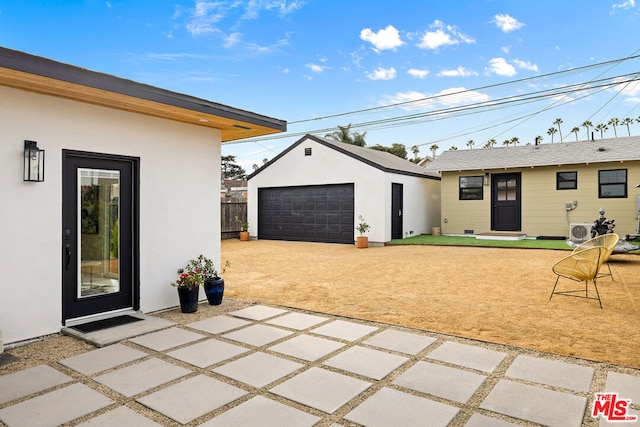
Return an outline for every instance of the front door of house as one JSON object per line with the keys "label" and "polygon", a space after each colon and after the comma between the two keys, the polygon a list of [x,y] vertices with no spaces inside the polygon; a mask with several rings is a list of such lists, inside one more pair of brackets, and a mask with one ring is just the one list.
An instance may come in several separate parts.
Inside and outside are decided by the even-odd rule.
{"label": "front door of house", "polygon": [[62,268],[63,322],[73,319],[130,308],[138,309],[137,286],[137,173],[138,159],[125,157],[63,150]]}
{"label": "front door of house", "polygon": [[401,239],[403,236],[403,221],[402,217],[403,211],[403,185],[398,183],[392,183],[391,218],[392,221],[391,226],[391,239]]}
{"label": "front door of house", "polygon": [[491,219],[492,223],[492,230],[499,231],[521,231],[521,177],[520,173],[506,173],[504,174],[492,174],[492,185],[491,189],[492,211]]}

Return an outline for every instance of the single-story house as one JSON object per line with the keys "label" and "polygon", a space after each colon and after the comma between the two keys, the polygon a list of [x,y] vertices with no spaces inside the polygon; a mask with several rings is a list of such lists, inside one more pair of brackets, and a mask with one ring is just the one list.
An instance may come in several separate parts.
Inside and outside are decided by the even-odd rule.
{"label": "single-story house", "polygon": [[352,244],[359,233],[355,229],[359,215],[372,227],[367,234],[370,244],[375,245],[394,239],[430,232],[433,226],[439,225],[440,211],[440,184],[438,174],[426,172],[424,168],[389,153],[307,134],[248,177],[248,219],[250,236],[260,239],[344,243]]}
{"label": "single-story house", "polygon": [[285,131],[287,122],[254,113],[13,50],[0,47],[0,185],[4,203],[0,204],[1,269],[0,328],[6,344],[58,332],[61,328],[99,315],[131,311],[150,312],[178,305],[177,291],[169,285],[177,278],[176,270],[201,253],[220,264],[220,201],[215,183],[220,180],[221,142]]}
{"label": "single-story house", "polygon": [[520,232],[532,237],[547,236],[572,238],[572,233],[583,234],[599,216],[599,209],[604,207],[606,218],[615,220],[615,232],[622,236],[637,233],[640,198],[636,186],[640,181],[640,136],[576,142],[446,151],[428,165],[427,170],[441,173],[442,214],[441,229],[443,234],[475,234],[487,232]]}

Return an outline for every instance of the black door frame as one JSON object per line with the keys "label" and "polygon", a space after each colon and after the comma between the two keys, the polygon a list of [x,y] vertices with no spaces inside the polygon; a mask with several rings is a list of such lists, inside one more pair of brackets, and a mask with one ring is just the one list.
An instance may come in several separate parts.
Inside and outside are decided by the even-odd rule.
{"label": "black door frame", "polygon": [[[67,282],[73,274],[73,280],[77,280],[77,217],[77,168],[82,167],[92,168],[106,162],[109,169],[108,162],[126,163],[131,175],[131,210],[130,214],[131,225],[130,238],[130,259],[131,263],[130,270],[127,274],[131,281],[131,308],[139,311],[140,301],[140,247],[139,243],[140,203],[139,157],[135,157],[71,150],[62,150],[62,218],[61,231],[62,239],[61,250],[62,322],[65,326],[67,321],[82,317],[96,315],[129,307],[114,308],[113,310],[105,309],[100,296],[94,298],[88,297],[82,307],[78,308],[77,297],[69,292]],[[72,229],[72,236],[67,235],[66,229]],[[121,237],[121,242],[127,240]],[[87,313],[87,307],[91,308]],[[71,255],[69,259],[69,250]]]}
{"label": "black door frame", "polygon": [[[522,176],[520,172],[506,172],[508,173],[492,174],[491,177],[491,230],[498,231],[521,231],[522,218],[521,197],[521,189],[522,185],[521,180]],[[505,178],[509,178],[512,177],[516,179],[516,189],[515,200],[510,200],[502,201],[498,200],[498,181]],[[514,209],[514,217],[513,226],[509,227],[507,223],[499,222],[500,220],[498,212],[499,209],[504,209],[505,207]]]}
{"label": "black door frame", "polygon": [[403,238],[403,184],[399,183],[392,183],[391,196],[391,239],[399,239]]}

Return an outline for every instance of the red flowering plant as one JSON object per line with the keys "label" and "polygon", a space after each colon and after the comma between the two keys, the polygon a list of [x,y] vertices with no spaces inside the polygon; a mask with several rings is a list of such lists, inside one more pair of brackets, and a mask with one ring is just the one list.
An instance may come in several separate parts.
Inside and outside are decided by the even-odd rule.
{"label": "red flowering plant", "polygon": [[185,268],[181,268],[177,271],[179,276],[177,280],[170,285],[177,287],[191,287],[200,286],[204,284],[205,276],[204,272],[191,260]]}

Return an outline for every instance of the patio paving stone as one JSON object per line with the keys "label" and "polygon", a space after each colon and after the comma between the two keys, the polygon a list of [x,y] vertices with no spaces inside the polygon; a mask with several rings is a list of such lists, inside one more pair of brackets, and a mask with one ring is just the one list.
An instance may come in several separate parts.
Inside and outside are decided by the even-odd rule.
{"label": "patio paving stone", "polygon": [[228,313],[230,315],[247,319],[254,320],[264,320],[287,312],[287,310],[281,309],[260,305],[255,305],[250,307],[249,307]]}
{"label": "patio paving stone", "polygon": [[305,335],[300,335],[270,347],[269,350],[308,361],[315,361],[345,346],[345,344],[335,341],[329,339]]}
{"label": "patio paving stone", "polygon": [[203,368],[213,365],[222,361],[239,355],[249,351],[248,349],[239,346],[215,339],[211,339],[185,347],[166,353],[166,355],[193,365],[198,367]]}
{"label": "patio paving stone", "polygon": [[364,344],[412,355],[415,355],[436,341],[436,339],[431,337],[391,329],[387,329],[379,333],[364,341]]}
{"label": "patio paving stone", "polygon": [[504,360],[507,354],[502,352],[480,347],[448,341],[426,354],[428,358],[490,373]]}
{"label": "patio paving stone", "polygon": [[429,394],[462,403],[466,403],[487,378],[485,376],[455,368],[419,361],[396,379],[393,384],[402,386],[417,391]]}
{"label": "patio paving stone", "polygon": [[10,427],[55,427],[111,405],[113,401],[105,396],[80,383],[76,383],[68,386],[0,410],[0,420]]}
{"label": "patio paving stone", "polygon": [[331,414],[358,395],[370,387],[371,383],[336,373],[321,368],[313,367],[307,370],[269,390],[273,393],[296,402],[309,406]]}
{"label": "patio paving stone", "polygon": [[490,417],[482,414],[474,413],[464,427],[511,427],[518,426],[518,424],[513,423],[499,419]]}
{"label": "patio paving stone", "polygon": [[217,334],[225,332],[251,324],[251,322],[233,317],[221,315],[187,324],[185,326],[207,332],[213,334]]}
{"label": "patio paving stone", "polygon": [[94,380],[106,386],[127,397],[131,397],[142,392],[187,375],[191,373],[192,371],[161,360],[156,358],[152,358],[99,376],[94,378]]}
{"label": "patio paving stone", "polygon": [[137,399],[137,401],[147,407],[157,411],[180,423],[185,424],[235,400],[247,394],[247,392],[241,389],[212,378],[203,375],[199,375],[168,387],[146,396]]}
{"label": "patio paving stone", "polygon": [[244,343],[258,347],[271,343],[293,334],[293,332],[278,328],[262,325],[252,325],[239,330],[222,335],[225,338]]}
{"label": "patio paving stone", "polygon": [[594,375],[594,369],[589,367],[585,367],[553,360],[537,358],[525,355],[518,355],[504,375],[519,379],[577,391],[588,392]]}
{"label": "patio paving stone", "polygon": [[384,387],[347,414],[344,418],[357,423],[370,427],[407,426],[427,426],[432,427],[447,426],[460,410],[458,408],[406,393],[386,387]]}
{"label": "patio paving stone", "polygon": [[257,388],[263,387],[305,366],[299,363],[284,359],[261,352],[257,352],[228,363],[222,366],[213,369],[214,372],[250,385]]}
{"label": "patio paving stone", "polygon": [[202,424],[200,427],[254,426],[267,427],[313,427],[320,419],[320,418],[266,398],[261,396],[257,396]]}
{"label": "patio paving stone", "polygon": [[298,330],[303,330],[329,320],[329,318],[303,313],[292,312],[274,319],[264,322],[266,323]]}
{"label": "patio paving stone", "polygon": [[577,427],[581,426],[587,403],[587,399],[583,397],[527,385],[507,380],[499,380],[480,406],[481,408],[524,420],[552,427]]}
{"label": "patio paving stone", "polygon": [[311,330],[312,333],[350,341],[354,341],[364,336],[365,336],[378,329],[379,328],[341,320],[335,320],[327,324]]}
{"label": "patio paving stone", "polygon": [[628,422],[614,421],[608,422],[604,417],[600,416],[599,427],[616,426],[620,427],[621,426],[629,426],[636,427],[640,422],[640,410],[634,409],[627,409],[627,416],[631,416],[635,415],[637,420],[636,422]]}
{"label": "patio paving stone", "polygon": [[640,405],[640,376],[636,376],[614,372],[609,372],[607,376],[606,389],[601,392],[617,392],[619,397],[625,399],[631,399],[633,405]]}
{"label": "patio paving stone", "polygon": [[325,361],[324,365],[330,366],[339,369],[378,380],[382,379],[409,360],[408,358],[380,351],[358,346],[354,346]]}
{"label": "patio paving stone", "polygon": [[82,427],[158,427],[162,427],[161,425],[141,415],[125,406],[120,406],[120,407],[78,425]]}
{"label": "patio paving stone", "polygon": [[158,351],[163,351],[205,338],[206,336],[201,334],[174,327],[145,335],[131,339],[130,341],[145,347]]}
{"label": "patio paving stone", "polygon": [[73,378],[53,368],[46,365],[40,365],[12,374],[0,376],[0,404],[2,404],[63,384],[74,380]]}
{"label": "patio paving stone", "polygon": [[116,344],[90,351],[82,354],[58,361],[62,364],[72,369],[85,375],[91,375],[136,360],[147,357],[147,353],[137,350],[122,344]]}

